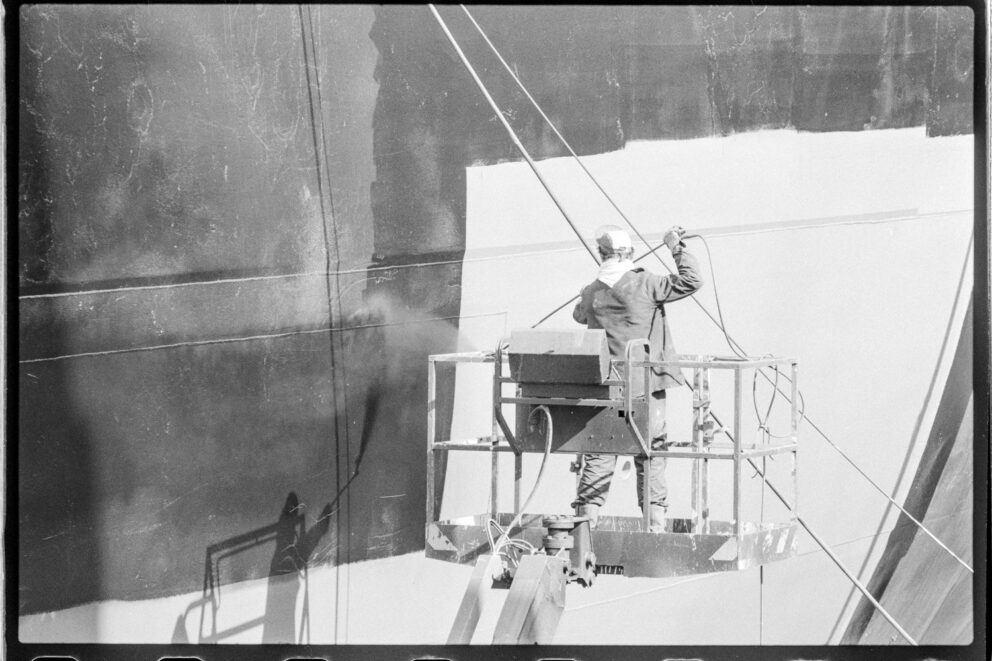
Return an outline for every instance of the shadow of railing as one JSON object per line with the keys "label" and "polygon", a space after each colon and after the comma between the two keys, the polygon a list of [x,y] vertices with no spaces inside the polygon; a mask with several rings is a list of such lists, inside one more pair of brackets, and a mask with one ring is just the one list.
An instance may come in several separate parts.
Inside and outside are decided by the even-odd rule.
{"label": "shadow of railing", "polygon": [[[188,605],[183,613],[178,616],[172,642],[178,644],[193,642],[200,644],[218,643],[256,627],[262,626],[262,643],[291,643],[304,644],[310,642],[308,561],[318,542],[328,532],[331,508],[328,504],[312,527],[307,530],[305,520],[305,508],[301,506],[295,493],[290,491],[277,522],[207,546],[205,557],[202,596]],[[220,573],[222,563],[250,550],[272,542],[275,547],[269,568],[265,607],[262,616],[248,619],[223,629],[218,629],[218,616],[222,601]],[[189,641],[187,619],[198,610],[200,614],[196,641]],[[303,600],[298,628],[296,624],[296,603],[301,583],[303,588]],[[209,609],[209,628],[206,622]]]}

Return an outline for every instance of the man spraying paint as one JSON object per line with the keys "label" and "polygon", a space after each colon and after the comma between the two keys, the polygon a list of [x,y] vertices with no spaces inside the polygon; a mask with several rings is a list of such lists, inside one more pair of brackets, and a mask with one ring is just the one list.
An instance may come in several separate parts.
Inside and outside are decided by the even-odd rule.
{"label": "man spraying paint", "polygon": [[[677,274],[658,276],[636,266],[632,260],[634,250],[630,235],[616,226],[605,226],[597,230],[595,237],[601,261],[597,279],[582,289],[580,299],[573,312],[573,318],[591,329],[604,329],[612,359],[623,359],[627,341],[647,337],[651,345],[650,361],[669,361],[677,358],[667,322],[664,304],[690,296],[702,286],[697,260],[685,249],[683,228],[674,225],[664,236],[664,242],[671,252],[677,267]],[[596,526],[599,510],[608,495],[616,462],[615,455],[586,454],[583,458],[574,506],[578,515],[589,516],[591,528]],[[667,388],[685,384],[680,370],[669,371],[653,367],[650,386],[653,400],[649,425],[652,449],[661,450],[666,446],[665,393]],[[652,459],[649,479],[650,501],[650,532],[663,532],[668,504],[664,457]],[[644,457],[636,457],[638,505],[643,508]]]}

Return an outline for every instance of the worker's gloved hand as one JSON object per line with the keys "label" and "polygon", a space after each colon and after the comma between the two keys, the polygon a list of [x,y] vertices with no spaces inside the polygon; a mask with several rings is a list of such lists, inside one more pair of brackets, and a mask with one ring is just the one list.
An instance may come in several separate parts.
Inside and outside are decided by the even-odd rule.
{"label": "worker's gloved hand", "polygon": [[663,239],[664,242],[669,249],[674,251],[678,246],[682,245],[682,238],[686,232],[684,228],[678,225],[675,225],[666,232]]}

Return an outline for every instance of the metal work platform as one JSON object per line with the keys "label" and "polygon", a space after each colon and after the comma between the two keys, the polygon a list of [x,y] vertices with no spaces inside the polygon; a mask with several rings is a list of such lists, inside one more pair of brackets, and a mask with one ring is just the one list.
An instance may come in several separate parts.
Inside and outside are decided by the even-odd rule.
{"label": "metal work platform", "polygon": [[[640,517],[602,516],[591,534],[598,572],[636,577],[672,577],[715,572],[743,570],[794,556],[797,526],[791,523],[744,523],[739,536],[735,534],[731,523],[711,520],[708,532],[690,532],[691,522],[687,519],[669,519],[664,533],[645,532]],[[485,530],[490,515],[484,514],[427,524],[426,557],[462,564],[474,564],[480,556],[491,551]],[[538,547],[546,531],[541,525],[542,515],[523,515],[520,526],[510,533]],[[502,528],[509,525],[514,515],[510,513],[498,513],[496,520]]]}
{"label": "metal work platform", "polygon": [[[427,470],[426,557],[469,565],[489,550],[489,520],[504,527],[510,524],[515,514],[496,511],[500,481],[498,453],[514,454],[514,510],[521,508],[522,454],[544,452],[548,441],[552,452],[571,454],[595,453],[642,457],[647,465],[654,457],[691,461],[691,517],[668,519],[664,532],[649,532],[649,509],[645,506],[641,517],[601,517],[591,535],[598,571],[629,576],[664,577],[746,569],[795,555],[797,535],[797,486],[796,467],[800,413],[797,409],[798,368],[795,359],[776,357],[749,358],[697,356],[666,362],[651,362],[647,339],[628,342],[624,360],[610,360],[605,335],[602,330],[516,331],[509,341],[509,352],[501,347],[492,354],[464,353],[429,356]],[[436,371],[438,363],[484,363],[493,365],[491,435],[468,442],[436,439]],[[492,511],[439,522],[435,510],[435,458],[438,453],[454,451],[489,452],[492,456],[490,482]],[[763,368],[788,369],[791,380],[791,429],[784,439],[769,439],[747,446],[741,443],[745,372]],[[693,399],[692,437],[690,443],[652,450],[648,427],[653,405],[649,384],[652,370],[692,369]],[[788,455],[793,508],[785,521],[742,521],[742,481],[747,464],[780,455]],[[730,461],[733,468],[732,519],[726,522],[709,518],[710,461]],[[710,410],[710,379],[712,370],[730,370],[734,377],[734,403],[731,429],[721,428]],[[509,533],[537,545],[544,533],[541,514],[523,514],[520,525]],[[553,429],[549,439],[546,428],[530,414],[538,407],[544,407]],[[516,423],[512,430],[504,415],[504,406],[516,406]],[[504,384],[514,384],[514,396],[503,396]],[[715,442],[722,433],[730,442]]]}

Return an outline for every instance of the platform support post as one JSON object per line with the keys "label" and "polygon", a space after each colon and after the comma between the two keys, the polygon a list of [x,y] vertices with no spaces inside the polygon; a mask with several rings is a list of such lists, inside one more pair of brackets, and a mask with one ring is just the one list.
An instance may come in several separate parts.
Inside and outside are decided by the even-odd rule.
{"label": "platform support post", "polygon": [[491,555],[483,555],[478,558],[467,588],[464,594],[452,628],[447,639],[447,644],[469,644],[476,628],[485,603],[485,598],[491,586],[492,577],[489,575]]}
{"label": "platform support post", "polygon": [[[701,532],[705,533],[709,533],[709,509],[708,488],[710,476],[710,470],[709,459],[705,458],[702,461],[702,483],[701,487],[702,527]],[[704,426],[703,441],[703,447],[707,447],[712,441],[712,427],[707,427],[710,405],[710,372],[709,368],[704,368],[703,375],[703,383],[707,404],[702,420]]]}
{"label": "platform support post", "polygon": [[[702,446],[703,403],[704,397],[701,368],[696,367],[693,371],[693,412],[692,449],[698,452]],[[702,502],[701,490],[702,486],[701,463],[700,459],[694,459],[692,463],[691,488],[691,506],[693,518],[693,531],[700,531],[702,522]]]}
{"label": "platform support post", "polygon": [[733,507],[734,533],[738,540],[739,545],[741,541],[743,529],[741,522],[741,488],[743,463],[742,446],[741,422],[743,407],[742,373],[740,367],[734,369],[734,450],[733,469],[734,473],[733,486]]}
{"label": "platform support post", "polygon": [[[694,367],[692,449],[696,452],[702,452],[709,443],[708,432],[706,428],[710,405],[709,380],[709,369],[704,367]],[[691,502],[694,532],[704,532],[708,518],[708,494],[709,464],[706,458],[695,458],[692,465]]]}
{"label": "platform support post", "polygon": [[517,569],[506,601],[497,623],[492,644],[551,644],[564,608],[567,567],[563,559],[542,554],[524,556]]}
{"label": "platform support post", "polygon": [[502,352],[497,350],[494,357],[493,404],[493,415],[491,429],[490,449],[491,461],[490,517],[497,520],[498,506],[498,483],[499,465],[498,454],[496,450],[499,427],[497,412],[501,410],[502,404]]}
{"label": "platform support post", "polygon": [[797,453],[798,447],[798,428],[800,420],[800,413],[798,407],[798,364],[792,361],[791,368],[791,441],[797,445],[790,451],[791,463],[792,491],[792,499],[791,518],[793,522],[797,521],[798,515]]}
{"label": "platform support post", "polygon": [[522,484],[522,452],[516,452],[514,455],[514,512],[520,512],[522,504],[521,502]]}
{"label": "platform support post", "polygon": [[435,514],[435,478],[434,474],[435,466],[434,447],[436,431],[436,361],[431,357],[428,362],[427,401],[427,445],[426,468],[426,504],[425,537],[427,528],[432,523],[437,520]]}

